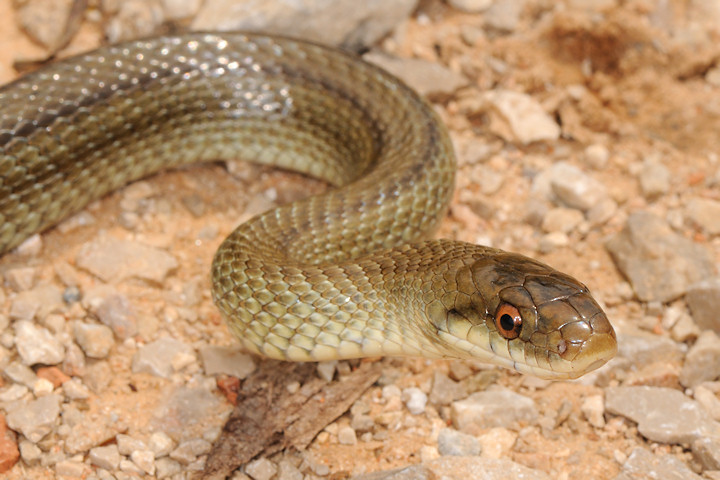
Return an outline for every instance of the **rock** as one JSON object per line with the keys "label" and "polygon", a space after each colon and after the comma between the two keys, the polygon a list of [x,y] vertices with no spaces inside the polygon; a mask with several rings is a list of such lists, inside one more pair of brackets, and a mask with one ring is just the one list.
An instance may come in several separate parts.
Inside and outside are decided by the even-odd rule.
{"label": "rock", "polygon": [[549,116],[535,99],[523,93],[507,90],[497,89],[487,92],[483,95],[490,117],[490,130],[507,141],[528,144],[539,141],[553,141],[559,139],[560,129],[557,123]]}
{"label": "rock", "polygon": [[379,52],[371,52],[363,55],[363,59],[380,67],[399,77],[421,95],[432,98],[441,97],[447,98],[460,88],[467,85],[468,81],[464,76],[449,69],[436,62],[412,58],[398,58]]}
{"label": "rock", "polygon": [[117,445],[107,445],[109,446],[104,446],[92,448],[89,453],[89,459],[92,464],[107,470],[114,470],[118,468],[121,459],[119,454]]}
{"label": "rock", "polygon": [[585,398],[581,406],[581,410],[584,415],[591,425],[597,428],[601,428],[605,427],[603,398],[602,395],[592,395]]}
{"label": "rock", "polygon": [[60,312],[64,307],[62,293],[55,285],[40,285],[31,290],[20,292],[13,298],[9,313],[10,319],[30,321],[36,318],[44,318],[51,313]]}
{"label": "rock", "polygon": [[403,389],[402,395],[402,399],[409,411],[414,415],[418,415],[424,413],[428,398],[426,394],[419,389],[414,387]]}
{"label": "rock", "polygon": [[344,426],[339,429],[337,435],[338,439],[338,443],[342,445],[357,445],[357,436],[355,431],[352,427],[348,426]]}
{"label": "rock", "polygon": [[317,370],[318,376],[327,382],[331,382],[334,377],[338,360],[331,360],[329,361],[318,362],[317,366]]}
{"label": "rock", "polygon": [[65,355],[65,351],[60,341],[53,336],[47,329],[39,327],[28,321],[19,321],[14,324],[15,328],[15,344],[18,352],[24,364],[30,366],[38,364],[55,365],[63,361]]}
{"label": "rock", "polygon": [[601,170],[605,168],[610,156],[610,152],[606,146],[598,143],[599,144],[592,144],[585,148],[583,153],[585,163],[597,170]]}
{"label": "rock", "polygon": [[[673,232],[663,220],[647,212],[638,212],[631,214],[624,229],[607,241],[606,246],[617,266],[630,281],[639,299],[646,302],[654,301],[669,302],[685,294],[690,285],[715,274],[714,259],[705,248]],[[672,276],[666,273],[673,272]]]}
{"label": "rock", "polygon": [[666,166],[656,160],[647,159],[644,163],[639,175],[639,182],[644,197],[651,200],[659,197],[667,193],[670,188],[670,172]]}
{"label": "rock", "polygon": [[115,344],[112,330],[108,326],[86,323],[78,321],[73,323],[73,332],[75,340],[87,356],[91,358],[95,358],[99,359],[107,357],[110,351]]}
{"label": "rock", "polygon": [[255,370],[256,366],[251,356],[244,353],[237,347],[226,347],[210,345],[199,348],[199,352],[206,375],[213,375],[222,374],[234,376],[240,379],[244,379]]}
{"label": "rock", "polygon": [[144,472],[149,475],[153,475],[155,471],[154,455],[152,451],[146,450],[140,450],[132,452],[130,456],[131,461]]}
{"label": "rock", "polygon": [[438,440],[438,450],[441,455],[468,456],[478,456],[481,452],[481,446],[478,440],[474,436],[463,433],[451,428],[445,428],[439,431]]}
{"label": "rock", "polygon": [[181,443],[175,450],[170,453],[170,458],[177,461],[181,464],[188,465],[195,461],[200,456],[209,453],[213,446],[207,441],[203,439],[192,439]]}
{"label": "rock", "polygon": [[195,354],[193,349],[189,346],[175,339],[165,337],[139,348],[135,355],[133,356],[132,371],[136,373],[142,372],[165,378],[169,378],[172,373],[184,367],[190,362],[195,361]]}
{"label": "rock", "polygon": [[349,479],[352,480],[437,480],[438,477],[429,469],[422,465],[414,465],[390,470],[379,471],[371,473],[354,476]]}
{"label": "rock", "polygon": [[525,0],[495,0],[486,12],[484,17],[486,26],[504,32],[512,32],[517,28],[522,11],[525,5]]}
{"label": "rock", "polygon": [[269,460],[265,458],[260,458],[252,461],[245,466],[245,472],[254,480],[270,480],[277,472],[277,466]]}
{"label": "rock", "polygon": [[60,404],[62,400],[60,396],[56,394],[50,394],[28,402],[24,402],[9,411],[7,417],[7,423],[12,429],[21,433],[29,440],[36,443],[40,441],[43,437],[52,431],[60,413]]}
{"label": "rock", "polygon": [[480,13],[488,9],[492,4],[494,0],[448,0],[448,5],[455,9],[470,13]]}
{"label": "rock", "polygon": [[104,297],[98,301],[97,305],[93,310],[100,322],[112,329],[113,333],[120,339],[124,339],[131,338],[138,334],[138,322],[136,314],[130,302],[127,297],[121,294],[111,294]]}
{"label": "rock", "polygon": [[128,435],[124,434],[118,434],[116,437],[116,441],[118,448],[120,454],[128,456],[134,451],[139,450],[147,450],[145,443]]}
{"label": "rock", "polygon": [[713,420],[720,421],[720,400],[712,390],[705,385],[712,385],[710,384],[702,384],[694,387],[694,398],[710,416]]}
{"label": "rock", "polygon": [[118,9],[105,25],[105,33],[110,43],[117,43],[123,40],[145,37],[152,35],[164,21],[163,10],[158,2],[154,1],[140,0],[125,0],[118,3]]}
{"label": "rock", "polygon": [[667,454],[659,456],[639,447],[634,449],[622,467],[622,471],[614,480],[633,480],[642,479],[665,480],[702,480],[700,476],[691,471],[688,467],[673,455]]}
{"label": "rock", "polygon": [[532,399],[507,390],[476,392],[466,399],[454,402],[451,407],[451,416],[454,427],[461,431],[472,434],[479,433],[481,429],[496,427],[511,427],[518,423],[524,424],[533,423],[538,417],[537,409]]}
{"label": "rock", "polygon": [[720,435],[720,423],[714,421],[707,418],[707,414],[698,403],[677,390],[666,388],[639,386],[637,387],[610,387],[606,389],[605,409],[610,413],[624,416],[638,423],[638,430],[643,436],[652,441],[674,444],[681,443],[690,443],[699,438],[710,435]]}
{"label": "rock", "polygon": [[88,477],[91,471],[90,467],[82,462],[71,460],[61,460],[54,464],[54,473],[60,477],[75,478],[79,479]]}
{"label": "rock", "polygon": [[704,331],[698,338],[696,342],[689,350],[685,358],[685,362],[680,373],[680,381],[683,386],[691,388],[706,381],[711,381],[720,378],[720,339],[716,333],[712,331]]}
{"label": "rock", "polygon": [[4,373],[14,382],[31,388],[34,385],[38,378],[34,371],[27,366],[19,362],[12,362],[4,369]]}
{"label": "rock", "polygon": [[199,10],[202,4],[202,0],[161,0],[164,16],[166,20],[175,21],[193,17]]}
{"label": "rock", "polygon": [[149,442],[149,447],[153,452],[156,458],[158,458],[169,455],[171,451],[175,448],[175,443],[168,435],[163,432],[154,432],[151,436]]}
{"label": "rock", "polygon": [[64,396],[69,399],[86,399],[90,397],[90,393],[89,389],[82,384],[79,380],[73,378],[67,381],[62,384]]}
{"label": "rock", "polygon": [[429,395],[429,400],[431,404],[438,405],[448,405],[453,401],[467,397],[467,391],[463,384],[452,380],[442,372],[436,370],[433,376],[433,385]]}
{"label": "rock", "polygon": [[478,437],[481,447],[481,454],[483,458],[499,459],[504,457],[507,453],[511,451],[518,437],[518,434],[507,429],[503,428],[493,428]]}
{"label": "rock", "polygon": [[720,233],[720,202],[715,200],[702,198],[694,198],[688,202],[685,211],[686,218],[694,225],[711,235],[715,235]]}
{"label": "rock", "polygon": [[300,470],[292,463],[285,459],[279,460],[278,467],[277,480],[303,480],[304,477]]}
{"label": "rock", "polygon": [[391,31],[399,23],[410,16],[417,6],[417,0],[370,0],[359,3],[352,0],[340,0],[328,3],[323,1],[303,0],[291,3],[285,2],[257,2],[253,0],[206,0],[191,26],[191,30],[242,30],[261,31],[303,38],[334,46],[342,46],[354,50],[371,45]]}
{"label": "rock", "polygon": [[694,458],[702,466],[704,470],[720,470],[720,438],[702,438],[694,441],[691,446]]}
{"label": "rock", "polygon": [[685,299],[691,312],[694,321],[700,329],[704,330],[708,329],[712,330],[716,333],[720,334],[720,318],[717,314],[720,310],[720,278],[716,277],[710,279],[701,281],[690,286],[687,291]]}
{"label": "rock", "polygon": [[479,457],[466,457],[444,456],[429,462],[425,465],[440,479],[471,479],[494,480],[520,479],[527,480],[550,480],[551,477],[542,471],[532,469],[504,458],[498,459],[491,459]]}
{"label": "rock", "polygon": [[0,413],[0,474],[8,472],[17,462],[20,456],[15,434],[7,429],[6,418]]}
{"label": "rock", "polygon": [[159,406],[153,414],[151,425],[154,430],[162,431],[169,435],[176,442],[200,438],[206,433],[207,425],[212,425],[217,417],[226,414],[231,408],[212,393],[204,388],[183,387],[177,388],[167,395],[165,403]]}
{"label": "rock", "polygon": [[105,282],[119,282],[130,277],[157,283],[161,283],[171,271],[177,268],[177,262],[175,258],[163,250],[136,242],[117,239],[109,236],[105,236],[83,245],[76,258],[76,265],[96,276]]}
{"label": "rock", "polygon": [[557,232],[568,233],[575,229],[578,224],[584,220],[584,216],[583,213],[576,209],[561,207],[550,209],[544,216],[542,224],[542,229],[547,232]]}
{"label": "rock", "polygon": [[74,0],[30,0],[17,4],[16,17],[22,27],[33,39],[53,52],[62,47],[69,37],[68,32]]}

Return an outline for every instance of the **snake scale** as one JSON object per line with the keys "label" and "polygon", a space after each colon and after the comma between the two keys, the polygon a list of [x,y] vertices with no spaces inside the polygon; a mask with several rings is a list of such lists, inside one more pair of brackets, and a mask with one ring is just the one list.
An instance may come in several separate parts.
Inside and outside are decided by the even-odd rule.
{"label": "snake scale", "polygon": [[428,240],[447,209],[453,191],[455,162],[448,134],[431,107],[398,79],[350,54],[299,40],[245,33],[196,33],[135,41],[107,47],[51,64],[0,88],[0,253],[4,254],[33,234],[44,230],[108,192],[161,169],[201,161],[235,158],[282,167],[324,180],[333,187],[329,191],[261,214],[238,227],[219,247],[211,267],[213,298],[235,335],[249,350],[267,357],[298,362],[385,355],[472,358],[551,379],[575,378],[602,365],[616,353],[616,338],[610,322],[582,283],[535,260],[513,253],[456,241]]}

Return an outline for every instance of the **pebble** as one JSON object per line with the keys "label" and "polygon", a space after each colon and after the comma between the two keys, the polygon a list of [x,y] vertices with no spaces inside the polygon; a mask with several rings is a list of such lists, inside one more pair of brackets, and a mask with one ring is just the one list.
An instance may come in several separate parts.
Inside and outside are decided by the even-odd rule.
{"label": "pebble", "polygon": [[299,469],[292,463],[286,459],[282,459],[278,464],[277,480],[303,480],[303,475]]}
{"label": "pebble", "polygon": [[478,457],[471,457],[444,456],[425,464],[438,479],[473,479],[494,480],[516,479],[531,480],[549,480],[557,477],[551,477],[543,471],[529,468],[505,458],[497,459]]}
{"label": "pebble", "polygon": [[496,89],[486,92],[483,96],[490,114],[491,120],[489,127],[491,131],[508,141],[526,144],[541,141],[553,141],[559,139],[560,129],[556,122],[550,117],[535,99],[523,93],[500,89]]}
{"label": "pebble", "polygon": [[202,0],[161,0],[161,4],[163,9],[165,20],[175,21],[185,19],[192,17],[197,13],[203,3]]}
{"label": "pebble", "polygon": [[318,362],[317,366],[317,370],[318,376],[327,382],[331,382],[334,377],[338,360],[332,360],[330,361],[326,361]]}
{"label": "pebble", "polygon": [[243,380],[254,371],[256,367],[252,357],[241,350],[237,347],[228,347],[210,345],[199,348],[199,353],[206,375],[216,375],[221,374],[233,376]]}
{"label": "pebble", "polygon": [[10,319],[19,320],[30,321],[37,317],[41,319],[52,313],[62,311],[64,304],[61,291],[53,285],[39,285],[31,290],[19,292],[13,299],[10,308],[9,313]]}
{"label": "pebble", "polygon": [[29,0],[16,5],[16,17],[23,30],[29,34],[34,40],[53,52],[62,47],[67,38],[68,30],[74,3],[72,0]]}
{"label": "pebble", "polygon": [[33,386],[33,394],[37,397],[43,396],[52,393],[54,389],[54,385],[49,380],[42,378],[38,378],[38,379]]}
{"label": "pebble", "polygon": [[261,30],[269,33],[273,32],[313,40],[330,45],[342,45],[355,50],[372,45],[413,13],[417,6],[417,0],[398,0],[390,2],[357,2],[353,0],[336,0],[329,4],[322,0],[305,0],[301,2],[282,2],[274,1],[252,2],[239,2],[235,0],[205,0],[201,8],[191,25],[191,30]]}
{"label": "pebble", "polygon": [[[430,469],[423,465],[414,465],[410,466],[375,472],[367,474],[362,474],[351,477],[350,480],[435,480],[438,478]],[[455,477],[447,477],[451,479]]]}
{"label": "pebble", "polygon": [[21,457],[25,463],[31,465],[40,460],[43,453],[41,449],[34,443],[27,440],[22,440],[19,445],[19,449]]}
{"label": "pebble", "polygon": [[691,285],[688,289],[685,298],[695,324],[701,329],[711,329],[720,335],[720,318],[717,314],[720,310],[720,277],[714,277]]}
{"label": "pebble", "polygon": [[36,443],[40,441],[43,437],[52,431],[60,413],[60,405],[62,400],[60,396],[56,394],[50,394],[28,402],[24,402],[8,407],[7,423],[12,429],[21,433],[29,440]]}
{"label": "pebble", "polygon": [[670,188],[670,181],[671,177],[669,169],[657,160],[647,158],[644,162],[639,174],[639,182],[643,196],[649,200],[655,199],[667,193]]}
{"label": "pebble", "polygon": [[720,438],[702,438],[694,441],[691,446],[694,459],[701,464],[704,470],[720,470]]}
{"label": "pebble", "polygon": [[720,378],[720,339],[717,334],[713,331],[708,330],[700,334],[697,340],[690,349],[687,354],[679,378],[681,384],[686,387],[692,388],[706,381],[712,381]]}
{"label": "pebble", "polygon": [[477,434],[483,429],[495,427],[510,427],[519,424],[529,424],[535,422],[538,416],[538,412],[533,400],[508,390],[499,390],[495,391],[476,392],[466,399],[453,402],[451,408],[451,417],[454,427],[460,431],[472,434]]}
{"label": "pebble", "polygon": [[33,289],[37,275],[37,269],[32,267],[17,267],[9,270],[4,273],[4,277],[7,284],[11,289],[17,292],[21,292]]}
{"label": "pebble", "polygon": [[637,479],[670,480],[702,480],[700,476],[691,471],[684,463],[675,457],[669,454],[661,455],[656,455],[643,448],[639,447],[634,449],[622,467],[620,474],[614,480],[633,480]]}
{"label": "pebble", "polygon": [[[651,213],[640,211],[630,215],[623,230],[606,241],[606,247],[617,266],[630,281],[639,299],[646,302],[657,301],[665,303],[673,300],[685,294],[691,285],[703,279],[713,277],[715,273],[714,260],[706,248],[673,232],[665,222]],[[666,273],[673,272],[672,276]]]}
{"label": "pebble", "polygon": [[80,461],[70,460],[60,460],[54,466],[56,475],[72,478],[85,478],[91,473],[91,468]]}
{"label": "pebble", "polygon": [[475,456],[481,454],[481,445],[476,437],[463,433],[451,428],[445,428],[439,431],[438,440],[438,450],[441,455],[468,456]]}
{"label": "pebble", "polygon": [[337,435],[338,439],[338,443],[342,445],[357,445],[357,436],[355,431],[352,427],[348,426],[344,426],[339,429]]}
{"label": "pebble", "polygon": [[115,439],[117,444],[118,448],[120,454],[128,456],[134,451],[139,450],[146,450],[146,446],[144,442],[128,435],[124,434],[118,434]]}
{"label": "pebble", "polygon": [[130,278],[135,278],[161,284],[170,272],[176,269],[178,265],[177,261],[172,255],[161,249],[136,242],[118,239],[105,235],[84,245],[76,256],[76,265],[98,277],[105,282],[118,282]]}
{"label": "pebble", "polygon": [[73,399],[77,400],[86,399],[90,397],[90,392],[87,387],[82,384],[78,379],[73,378],[67,381],[62,384],[64,396],[69,399]]}
{"label": "pebble", "polygon": [[192,439],[181,443],[174,451],[170,452],[170,458],[184,465],[188,465],[196,461],[199,456],[207,454],[211,450],[212,446],[209,442],[203,439]]}
{"label": "pebble", "polygon": [[107,357],[110,351],[115,344],[113,333],[109,326],[87,323],[78,321],[73,323],[73,333],[75,340],[87,356],[91,358],[101,359]]}
{"label": "pebble", "polygon": [[[138,334],[138,321],[135,311],[127,297],[121,294],[115,294],[112,288],[112,293],[99,299],[96,297],[90,297],[97,299],[96,308],[91,309],[102,323],[112,329],[113,333],[120,339],[124,339],[131,338]],[[96,289],[93,293],[100,293]]]}
{"label": "pebble", "polygon": [[492,4],[494,0],[448,0],[448,4],[453,8],[466,12],[471,13],[480,13],[488,9]]}
{"label": "pebble", "polygon": [[277,466],[271,461],[265,458],[261,458],[248,463],[245,467],[245,472],[254,480],[270,480],[277,472]]}
{"label": "pebble", "polygon": [[408,85],[424,97],[447,97],[451,95],[457,90],[467,85],[468,81],[464,76],[449,69],[436,62],[413,58],[398,58],[379,52],[371,52],[363,55],[363,59],[384,69],[404,80]]}
{"label": "pebble", "polygon": [[604,185],[578,168],[566,162],[558,162],[549,167],[534,179],[532,189],[536,192],[541,194],[547,199],[564,206],[586,212],[609,197]]}
{"label": "pebble", "polygon": [[675,444],[680,443],[690,443],[699,438],[711,435],[720,436],[720,423],[707,418],[707,414],[698,403],[677,390],[663,387],[632,386],[628,387],[607,387],[606,392],[605,407],[608,412],[629,418],[638,424],[638,431],[646,438],[652,441]]}
{"label": "pebble", "polygon": [[223,417],[231,409],[231,405],[223,402],[207,388],[200,387],[180,386],[166,396],[166,401],[153,414],[152,427],[156,430],[163,431],[176,441],[180,441],[203,437],[208,432],[208,426],[216,424],[218,419]]}
{"label": "pebble", "polygon": [[504,32],[513,32],[517,27],[519,23],[520,17],[525,5],[525,0],[495,0],[485,13],[484,17],[486,26]]}
{"label": "pebble", "polygon": [[592,144],[584,149],[583,155],[585,163],[593,168],[593,169],[600,170],[604,169],[607,165],[610,155],[608,148],[602,144]]}
{"label": "pebble", "polygon": [[47,329],[37,326],[31,322],[27,321],[19,321],[14,323],[15,331],[15,345],[20,356],[24,364],[30,366],[38,364],[55,365],[62,362],[65,356],[65,351],[61,342],[52,335]]}
{"label": "pebble", "polygon": [[176,370],[176,366],[180,364],[185,363],[184,359],[190,357],[194,358],[194,350],[189,346],[184,343],[172,338],[165,337],[140,347],[133,357],[132,366],[133,373],[147,373],[164,378],[169,378]]}
{"label": "pebble", "polygon": [[115,43],[133,38],[146,37],[150,35],[157,30],[164,20],[163,11],[160,5],[155,2],[148,2],[144,0],[125,0],[118,3],[118,9],[105,25],[105,33],[110,43]]}
{"label": "pebble", "polygon": [[597,428],[602,428],[605,426],[603,397],[602,395],[592,395],[585,398],[581,406],[581,410],[585,417],[591,425]]}
{"label": "pebble", "polygon": [[156,471],[156,475],[158,479],[170,478],[181,473],[184,468],[176,461],[166,457],[156,459],[155,463]]}
{"label": "pebble", "polygon": [[576,209],[561,207],[550,209],[544,216],[542,224],[542,229],[547,232],[555,232],[568,233],[575,229],[584,219],[584,216],[582,212]]}
{"label": "pebble", "polygon": [[92,448],[89,452],[88,458],[93,465],[109,470],[116,470],[118,467],[121,459],[117,445],[109,445],[107,446],[103,446]]}
{"label": "pebble", "polygon": [[711,235],[716,235],[720,233],[720,202],[716,200],[703,198],[693,198],[687,204],[685,211],[685,216],[693,225],[698,227],[705,232]]}
{"label": "pebble", "polygon": [[137,450],[131,453],[130,458],[134,464],[138,467],[145,473],[152,476],[155,472],[155,468],[154,455],[152,451],[148,450]]}
{"label": "pebble", "polygon": [[4,372],[13,382],[21,384],[29,388],[32,388],[37,380],[37,376],[34,371],[27,366],[19,362],[11,362],[4,370]]}
{"label": "pebble", "polygon": [[507,429],[495,427],[490,429],[485,433],[478,437],[481,447],[481,454],[483,458],[488,458],[499,459],[505,457],[512,449],[518,437],[518,434]]}
{"label": "pebble", "polygon": [[435,371],[433,377],[433,382],[429,397],[430,403],[436,405],[448,405],[453,401],[467,397],[468,393],[466,388],[462,383],[451,380],[446,374],[440,371]]}
{"label": "pebble", "polygon": [[402,394],[402,399],[410,413],[414,415],[418,415],[424,413],[427,404],[428,396],[418,388],[414,387],[403,389]]}
{"label": "pebble", "polygon": [[711,418],[717,421],[720,421],[720,398],[709,388],[710,382],[705,384],[702,384],[695,387],[693,397],[703,408],[709,414]]}
{"label": "pebble", "polygon": [[155,458],[158,458],[169,455],[171,451],[175,448],[175,444],[173,440],[166,433],[162,432],[155,432],[150,436],[149,443],[149,447],[153,452],[155,454]]}

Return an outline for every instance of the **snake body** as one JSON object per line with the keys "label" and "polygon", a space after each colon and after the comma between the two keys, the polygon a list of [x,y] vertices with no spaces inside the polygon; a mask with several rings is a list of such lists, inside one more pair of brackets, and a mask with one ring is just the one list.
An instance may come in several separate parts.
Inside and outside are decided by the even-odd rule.
{"label": "snake body", "polygon": [[307,361],[385,355],[474,358],[548,378],[574,378],[605,363],[617,351],[614,330],[583,284],[533,259],[495,249],[453,241],[428,239],[445,212],[453,191],[455,160],[447,132],[429,105],[395,77],[346,53],[298,40],[243,33],[199,33],[136,41],[104,48],[47,66],[0,88],[0,254],[8,251],[35,232],[42,231],[111,190],[164,168],[195,162],[235,157],[298,171],[323,180],[335,187],[328,192],[268,211],[239,226],[219,247],[212,266],[213,298],[235,335],[253,352],[276,359]]}

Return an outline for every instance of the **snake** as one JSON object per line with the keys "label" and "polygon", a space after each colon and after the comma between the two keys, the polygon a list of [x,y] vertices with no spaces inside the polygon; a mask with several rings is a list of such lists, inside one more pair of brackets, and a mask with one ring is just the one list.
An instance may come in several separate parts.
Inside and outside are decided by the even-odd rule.
{"label": "snake", "polygon": [[298,39],[244,32],[196,32],[129,41],[50,63],[0,88],[0,254],[6,255],[31,235],[42,232],[111,191],[159,171],[191,163],[236,158],[298,172],[327,182],[327,192],[274,208],[241,224],[220,244],[211,266],[212,297],[230,329],[248,351],[268,358],[291,361],[320,361],[386,356],[470,359],[549,379],[574,379],[605,364],[617,351],[616,335],[605,313],[583,283],[532,258],[485,246],[434,237],[453,195],[456,161],[449,133],[431,104],[394,76],[351,53]]}

